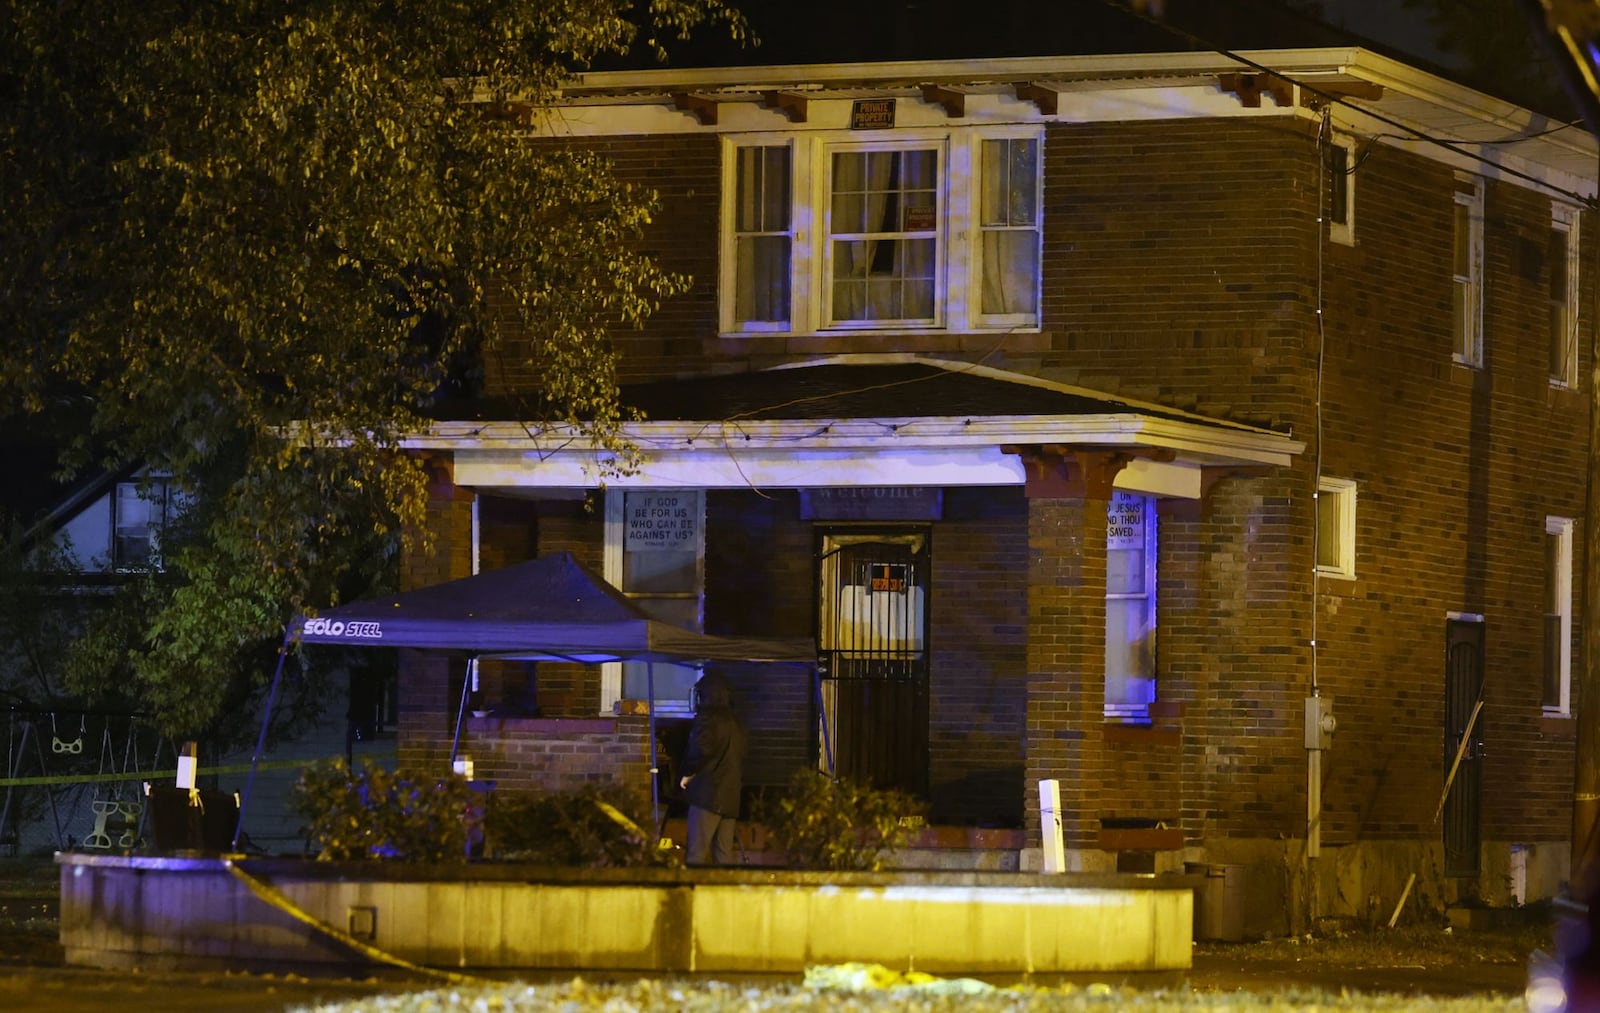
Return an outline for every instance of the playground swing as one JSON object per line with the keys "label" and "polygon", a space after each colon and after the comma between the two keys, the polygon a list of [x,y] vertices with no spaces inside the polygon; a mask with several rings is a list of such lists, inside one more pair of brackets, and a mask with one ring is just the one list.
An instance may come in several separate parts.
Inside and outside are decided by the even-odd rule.
{"label": "playground swing", "polygon": [[52,751],[57,754],[68,754],[77,755],[82,753],[87,729],[87,716],[80,714],[80,728],[76,740],[67,741],[61,738],[57,729],[56,714],[53,710],[50,715],[52,734]]}
{"label": "playground swing", "polygon": [[[141,800],[123,798],[124,776],[131,770],[136,774],[140,772],[137,762],[135,721],[129,719],[127,740],[123,748],[122,771],[118,772],[109,714],[104,720],[101,742],[99,779],[95,783],[94,796],[91,801],[94,823],[93,831],[82,841],[85,848],[109,849],[114,846],[126,849],[138,847],[142,842],[140,831],[144,805]],[[101,785],[105,783],[108,765],[110,769],[111,797],[101,799]],[[112,834],[117,835],[114,843]]]}

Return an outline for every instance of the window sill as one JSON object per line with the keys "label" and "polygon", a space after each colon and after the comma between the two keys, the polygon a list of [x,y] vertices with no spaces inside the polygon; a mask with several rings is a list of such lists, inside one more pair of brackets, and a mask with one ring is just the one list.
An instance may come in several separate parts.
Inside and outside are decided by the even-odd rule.
{"label": "window sill", "polygon": [[1337,569],[1317,567],[1315,572],[1317,577],[1349,582],[1353,582],[1357,579],[1357,575],[1353,572]]}

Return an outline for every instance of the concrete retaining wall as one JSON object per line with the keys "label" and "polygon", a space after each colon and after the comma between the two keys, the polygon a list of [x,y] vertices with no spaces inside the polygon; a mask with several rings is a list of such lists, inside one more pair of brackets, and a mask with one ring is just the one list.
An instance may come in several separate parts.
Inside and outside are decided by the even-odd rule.
{"label": "concrete retaining wall", "polygon": [[1183,970],[1191,965],[1194,877],[1059,876],[989,873],[819,873],[755,870],[571,870],[492,865],[439,868],[368,864],[62,854],[61,867],[61,939],[69,964],[106,967],[264,967],[367,964],[371,958],[253,894],[232,868],[270,887],[302,912],[366,945],[415,964],[451,968],[689,972],[798,972],[811,965],[864,961],[940,974],[1011,974]]}

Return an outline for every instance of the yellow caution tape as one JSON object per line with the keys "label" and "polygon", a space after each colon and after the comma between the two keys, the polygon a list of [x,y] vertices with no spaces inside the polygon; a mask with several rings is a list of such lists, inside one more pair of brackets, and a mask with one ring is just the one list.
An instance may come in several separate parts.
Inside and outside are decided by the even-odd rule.
{"label": "yellow caution tape", "polygon": [[[144,771],[126,771],[121,773],[42,776],[0,778],[0,787],[39,785],[64,785],[137,780],[151,780],[176,779],[176,768]],[[265,761],[254,766],[258,771],[302,768],[326,759],[333,759],[342,757]],[[202,776],[250,772],[252,764],[244,763],[221,766],[198,768],[197,775]],[[393,752],[359,754],[379,758],[393,758]]]}
{"label": "yellow caution tape", "polygon": [[495,984],[491,980],[415,964],[374,947],[327,923],[300,908],[279,890],[247,873],[229,860],[227,866],[232,875],[241,882],[259,899],[280,911],[373,960],[427,976],[438,977],[452,984]]}

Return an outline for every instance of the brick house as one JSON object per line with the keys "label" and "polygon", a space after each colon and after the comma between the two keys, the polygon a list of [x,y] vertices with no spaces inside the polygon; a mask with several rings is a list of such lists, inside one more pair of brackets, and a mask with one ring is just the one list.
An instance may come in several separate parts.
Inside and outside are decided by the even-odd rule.
{"label": "brick house", "polygon": [[[1248,52],[1249,65],[1208,52],[586,74],[534,128],[539,143],[588,145],[664,199],[645,245],[696,284],[639,331],[616,335],[641,461],[632,474],[609,477],[584,441],[530,436],[508,406],[533,376],[495,374],[486,401],[451,412],[411,445],[433,461],[436,554],[411,561],[404,579],[417,587],[560,550],[586,561],[659,616],[716,633],[816,639],[820,678],[733,673],[756,744],[751,781],[778,785],[796,766],[820,764],[920,793],[938,824],[1021,829],[1023,868],[1041,861],[1037,781],[1057,779],[1068,868],[1172,870],[1197,861],[1244,870],[1256,928],[1284,932],[1323,916],[1387,916],[1413,873],[1412,904],[1512,903],[1554,894],[1567,872],[1587,447],[1595,275],[1596,144],[1585,134],[1362,48]],[[504,791],[615,777],[644,785],[648,761],[640,671],[487,664],[461,746]],[[442,658],[402,660],[401,759],[435,764],[448,753],[463,672]],[[687,716],[693,670],[656,671],[656,715]]]}

